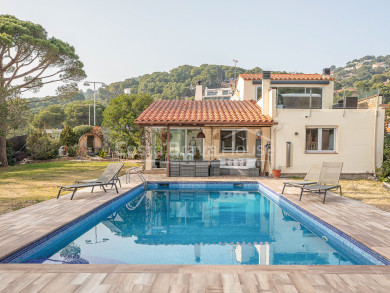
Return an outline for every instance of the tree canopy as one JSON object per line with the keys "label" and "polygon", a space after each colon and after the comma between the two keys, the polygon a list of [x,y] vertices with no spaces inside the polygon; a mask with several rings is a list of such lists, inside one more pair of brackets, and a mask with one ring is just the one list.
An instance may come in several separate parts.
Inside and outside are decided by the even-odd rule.
{"label": "tree canopy", "polygon": [[121,141],[126,143],[129,146],[139,146],[141,142],[141,131],[140,127],[134,124],[135,119],[153,102],[153,98],[149,95],[145,94],[138,94],[130,95],[122,94],[110,100],[108,106],[104,112],[103,126],[110,128],[110,134],[112,139],[117,142]]}
{"label": "tree canopy", "polygon": [[37,128],[42,129],[52,129],[63,128],[63,123],[65,120],[65,115],[63,107],[59,105],[51,105],[44,109],[37,114],[34,118],[32,122],[32,125]]}
{"label": "tree canopy", "polygon": [[[90,116],[91,123],[93,123],[93,112],[94,110],[93,105],[93,101],[76,101],[67,104],[65,108],[65,119],[64,123],[65,125],[73,127],[81,125],[89,125],[89,114]],[[101,125],[103,118],[103,112],[105,107],[102,103],[98,102],[96,104],[96,123],[99,127]]]}
{"label": "tree canopy", "polygon": [[60,97],[67,97],[74,94],[77,90],[77,82],[81,81],[86,76],[83,69],[83,65],[76,53],[74,47],[54,37],[49,37],[46,31],[41,25],[26,21],[20,20],[11,15],[0,15],[0,162],[1,166],[7,166],[6,151],[6,136],[9,125],[7,118],[8,109],[10,100],[28,91],[38,92],[40,88],[46,84],[57,83],[58,86],[56,94]]}
{"label": "tree canopy", "polygon": [[[131,88],[131,94],[143,93],[150,95],[154,100],[159,99],[180,99],[184,97],[193,97],[197,80],[202,80],[204,87],[214,88],[224,86],[233,81],[235,69],[233,66],[202,64],[201,66],[183,65],[172,69],[168,72],[156,72],[149,74],[145,74],[141,76],[127,79],[123,81],[110,84],[109,87],[98,89],[98,99],[103,102],[107,102],[115,96],[123,93],[125,88]],[[262,69],[258,67],[249,70],[242,68],[236,67],[237,75],[241,73],[261,73]],[[86,99],[92,98],[93,92],[88,93],[84,93]]]}
{"label": "tree canopy", "polygon": [[390,55],[376,57],[371,55],[367,55],[359,59],[355,59],[346,63],[346,66],[342,67],[337,67],[333,66],[335,81],[335,90],[346,88],[344,89],[357,88],[360,97],[376,94],[379,91],[383,96],[383,103],[390,103]]}

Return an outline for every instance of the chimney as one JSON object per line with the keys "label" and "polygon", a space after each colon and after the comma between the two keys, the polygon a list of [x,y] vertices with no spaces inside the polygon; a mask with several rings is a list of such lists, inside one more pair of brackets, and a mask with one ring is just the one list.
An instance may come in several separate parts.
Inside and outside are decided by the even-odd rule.
{"label": "chimney", "polygon": [[324,67],[322,76],[325,78],[330,78],[330,68],[325,68]]}
{"label": "chimney", "polygon": [[270,97],[269,92],[271,88],[271,72],[269,71],[263,71],[262,80],[262,113],[266,115],[270,115],[269,107],[270,105],[270,100],[269,102]]}
{"label": "chimney", "polygon": [[197,81],[196,87],[195,90],[195,100],[202,100],[203,94],[202,81]]}
{"label": "chimney", "polygon": [[262,76],[263,80],[266,79],[271,79],[271,72],[269,71],[263,71],[263,78]]}

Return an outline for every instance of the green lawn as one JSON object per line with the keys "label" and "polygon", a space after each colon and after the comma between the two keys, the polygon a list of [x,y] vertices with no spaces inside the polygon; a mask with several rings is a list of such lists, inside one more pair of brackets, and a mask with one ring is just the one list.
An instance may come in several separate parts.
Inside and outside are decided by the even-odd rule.
{"label": "green lawn", "polygon": [[[2,214],[28,206],[46,200],[56,197],[58,190],[58,185],[72,184],[77,180],[91,179],[99,176],[110,162],[97,162],[85,161],[81,162],[61,161],[56,162],[34,163],[35,164],[13,166],[5,168],[0,168],[0,214]],[[390,212],[390,191],[382,187],[382,183],[378,181],[364,180],[341,180],[344,196],[369,204]],[[123,175],[126,169],[135,166],[140,166],[136,163],[126,162],[124,167],[120,175]]]}
{"label": "green lawn", "polygon": [[[56,161],[54,162],[35,163],[31,164],[12,166],[5,168],[0,168],[0,214],[2,214],[15,210],[46,200],[56,197],[58,190],[58,185],[72,184],[77,180],[81,180],[97,178],[107,166],[110,162],[100,162],[84,161],[80,162],[64,161]],[[124,174],[126,169],[135,166],[140,166],[136,163],[126,162],[122,170],[120,175]]]}

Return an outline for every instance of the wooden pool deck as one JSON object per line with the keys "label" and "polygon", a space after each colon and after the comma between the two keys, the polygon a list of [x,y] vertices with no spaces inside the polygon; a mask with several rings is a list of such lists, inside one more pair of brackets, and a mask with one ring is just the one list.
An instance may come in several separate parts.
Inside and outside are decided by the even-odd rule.
{"label": "wooden pool deck", "polygon": [[[193,292],[390,292],[390,266],[232,266],[120,265],[78,265],[10,264],[0,264],[0,291],[17,292]],[[0,257],[2,258],[33,242],[117,196],[114,190],[107,193],[100,191],[91,194],[88,189],[77,193],[72,202],[69,195],[62,196],[59,200],[53,199],[13,212],[0,216]],[[305,194],[301,202],[298,199],[298,189],[288,188],[285,193],[286,197],[303,208],[358,240],[377,252],[390,259],[390,214],[368,205],[334,194],[329,195],[325,204],[321,204],[320,196]],[[281,191],[283,180],[278,180],[263,178],[228,177],[202,178],[167,178],[162,175],[146,175],[148,181],[258,181],[278,192]],[[123,184],[120,193],[125,192],[141,182],[132,176],[132,184]]]}

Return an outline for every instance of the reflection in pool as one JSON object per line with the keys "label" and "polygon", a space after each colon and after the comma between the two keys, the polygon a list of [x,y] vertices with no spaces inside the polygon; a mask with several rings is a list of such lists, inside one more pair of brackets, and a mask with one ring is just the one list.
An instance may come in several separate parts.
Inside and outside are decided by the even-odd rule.
{"label": "reflection in pool", "polygon": [[258,192],[224,191],[219,192],[199,191],[165,191],[149,191],[142,194],[103,219],[79,232],[77,236],[48,247],[31,257],[27,262],[67,263],[162,264],[256,264],[265,265],[288,264],[354,264],[335,250],[322,239],[314,234],[265,197]]}

